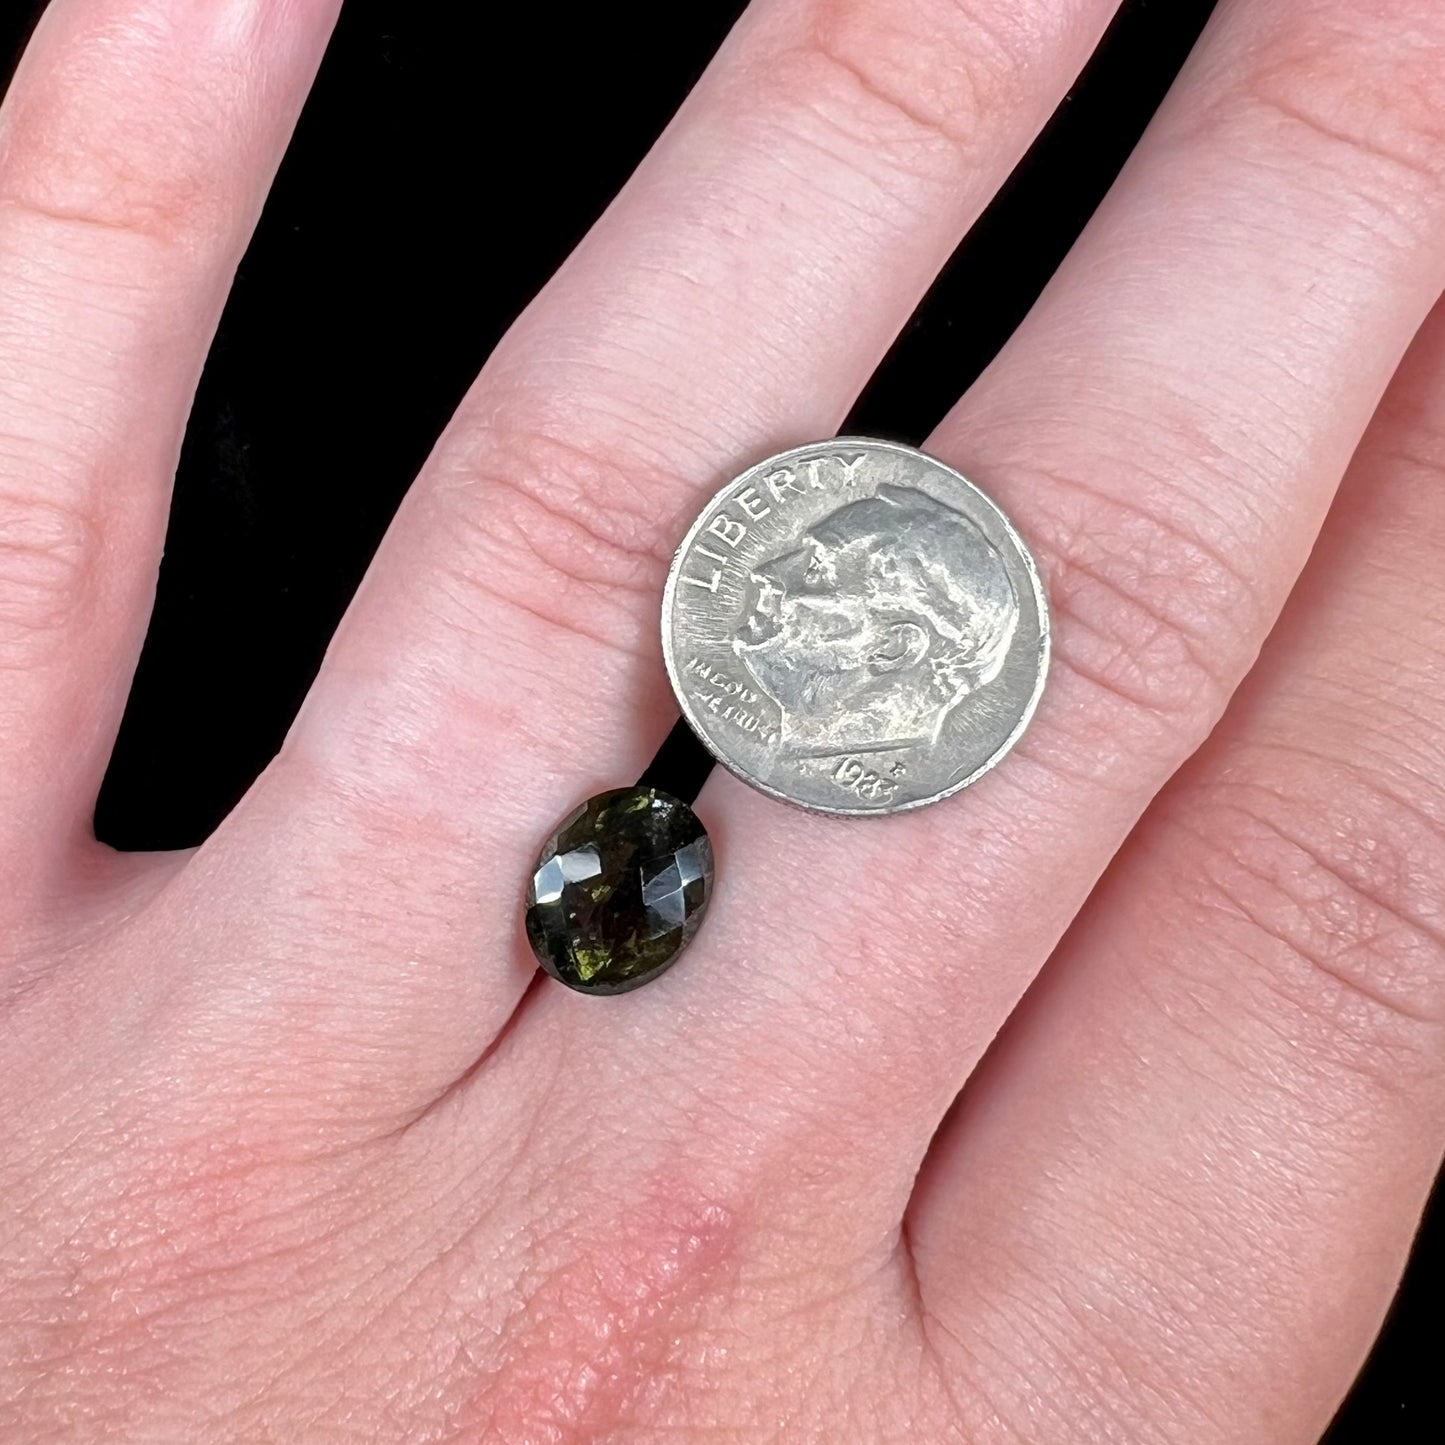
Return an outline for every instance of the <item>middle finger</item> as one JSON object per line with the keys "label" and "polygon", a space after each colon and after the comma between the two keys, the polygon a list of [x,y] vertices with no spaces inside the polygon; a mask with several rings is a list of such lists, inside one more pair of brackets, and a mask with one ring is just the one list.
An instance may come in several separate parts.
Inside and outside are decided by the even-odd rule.
{"label": "middle finger", "polygon": [[1113,0],[767,0],[752,7],[693,96],[618,202],[498,350],[409,498],[346,620],[281,758],[196,862],[191,876],[209,890],[213,867],[256,883],[226,920],[217,959],[269,952],[256,919],[300,914],[334,961],[282,958],[275,979],[246,978],[246,1031],[256,1038],[255,988],[265,986],[283,1029],[298,1017],[370,1060],[365,1073],[408,1104],[429,1098],[469,1065],[505,1019],[534,969],[526,950],[486,942],[518,939],[519,886],[547,827],[580,797],[636,776],[667,726],[666,683],[658,660],[657,611],[666,559],[692,508],[740,461],[834,429],[937,270],[1058,101],[1110,15]]}

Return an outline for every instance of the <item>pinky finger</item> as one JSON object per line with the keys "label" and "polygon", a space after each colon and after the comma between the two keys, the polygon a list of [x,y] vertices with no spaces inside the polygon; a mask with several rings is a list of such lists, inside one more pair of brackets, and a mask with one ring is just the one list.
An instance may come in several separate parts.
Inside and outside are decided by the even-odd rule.
{"label": "pinky finger", "polygon": [[[942,1346],[966,1345],[965,1359],[1009,1360],[1014,1388],[990,1380],[995,1405],[1038,1420],[1041,1379],[1052,1423],[1029,1440],[1316,1441],[1378,1330],[1445,1144],[1445,722],[1445,310],[1423,331],[1366,439],[1318,549],[1268,650],[1206,749],[1154,806],[934,1143],[910,1207],[910,1233],[924,1297]],[[1081,1400],[1094,1426],[1077,1426]]]}

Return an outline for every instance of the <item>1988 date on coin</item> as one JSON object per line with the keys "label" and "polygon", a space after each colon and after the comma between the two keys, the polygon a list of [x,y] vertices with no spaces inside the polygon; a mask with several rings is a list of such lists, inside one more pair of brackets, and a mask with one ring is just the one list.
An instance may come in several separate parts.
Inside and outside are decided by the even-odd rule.
{"label": "1988 date on coin", "polygon": [[964,787],[995,765],[1014,743],[1038,705],[1050,648],[1047,604],[1036,567],[1023,541],[996,504],[963,475],[914,448],[870,439],[843,438],[791,450],[751,468],[717,494],[694,523],[674,558],[663,601],[663,647],[669,675],[687,721],[723,765],[766,793],[817,811],[854,814],[887,813],[929,804]]}

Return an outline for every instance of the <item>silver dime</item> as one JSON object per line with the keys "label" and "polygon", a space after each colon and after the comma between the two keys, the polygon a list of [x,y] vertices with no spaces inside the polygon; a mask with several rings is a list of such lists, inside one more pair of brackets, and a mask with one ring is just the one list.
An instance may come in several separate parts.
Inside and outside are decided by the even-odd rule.
{"label": "silver dime", "polygon": [[870,439],[842,438],[790,450],[752,467],[721,490],[699,515],[674,557],[665,590],[662,623],[664,658],[682,712],[710,751],[735,774],[767,794],[817,811],[856,815],[891,813],[932,803],[972,783],[1001,759],[1026,727],[1043,689],[1049,650],[1048,607],[1036,566],[1021,538],[996,504],[961,474],[912,447]]}

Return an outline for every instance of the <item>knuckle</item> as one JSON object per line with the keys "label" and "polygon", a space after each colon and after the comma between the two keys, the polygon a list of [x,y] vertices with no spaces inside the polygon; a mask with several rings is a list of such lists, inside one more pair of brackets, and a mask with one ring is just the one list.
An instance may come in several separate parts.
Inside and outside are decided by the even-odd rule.
{"label": "knuckle", "polygon": [[1015,104],[1022,73],[1044,48],[1028,19],[1035,6],[1010,7],[1010,14],[988,13],[962,0],[818,0],[809,9],[801,36],[760,70],[764,91],[787,98],[802,97],[808,113],[864,153],[912,168],[936,169],[938,156],[950,170],[961,152],[970,153],[985,118]]}
{"label": "knuckle", "polygon": [[1183,887],[1194,891],[1200,911],[1217,917],[1220,909],[1245,928],[1245,956],[1261,970],[1266,1008],[1276,1009],[1281,1001],[1307,1026],[1296,1036],[1369,1076],[1395,1078],[1437,1056],[1445,1017],[1445,933],[1436,881],[1445,870],[1445,797],[1436,797],[1433,809],[1388,790],[1359,768],[1287,745],[1272,745],[1231,772],[1178,800],[1170,816],[1195,842]]}
{"label": "knuckle", "polygon": [[1297,14],[1279,22],[1289,28],[1266,39],[1257,61],[1246,70],[1243,93],[1245,106],[1261,110],[1317,159],[1338,151],[1344,163],[1357,163],[1362,157],[1390,170],[1392,183],[1404,172],[1427,178],[1433,187],[1445,170],[1445,75],[1439,64],[1440,47],[1445,41],[1445,21],[1438,6],[1426,0],[1385,0],[1385,4],[1362,8],[1336,6],[1307,27],[1299,26]]}
{"label": "knuckle", "polygon": [[641,619],[659,590],[670,559],[672,534],[680,535],[682,518],[673,516],[681,489],[675,471],[627,446],[611,454],[567,441],[551,432],[510,426],[479,429],[464,461],[452,460],[434,477],[426,502],[443,538],[438,566],[450,579],[462,610],[497,602],[523,610],[545,624],[629,651],[643,649]]}
{"label": "knuckle", "polygon": [[1163,730],[1171,755],[1177,753],[1179,732],[1200,740],[1227,700],[1243,664],[1238,638],[1261,635],[1265,622],[1262,602],[1250,578],[1220,548],[1187,525],[1134,500],[1129,488],[1114,496],[1081,479],[1051,471],[1045,483],[1052,507],[1035,529],[1053,611],[1056,663],[1133,714],[1132,724],[1147,723]]}
{"label": "knuckle", "polygon": [[[216,163],[217,147],[223,143],[213,120],[216,97],[192,78],[177,81],[175,59],[175,24],[154,13],[163,6],[98,5],[95,18],[68,37],[60,55],[47,58],[47,73],[40,82],[16,85],[0,136],[0,205],[8,215],[76,234],[82,243],[90,232],[125,234],[170,244],[223,229],[231,213],[224,173]],[[95,123],[96,106],[103,107],[104,124]],[[213,87],[227,84],[213,73]]]}
{"label": "knuckle", "polygon": [[89,596],[104,542],[90,513],[44,497],[0,490],[0,667],[22,667],[34,662],[37,648],[44,649],[50,636],[69,627]]}
{"label": "knuckle", "polygon": [[217,217],[222,209],[220,197],[208,187],[176,177],[138,176],[122,163],[107,171],[103,157],[91,156],[82,177],[72,165],[69,176],[57,176],[53,169],[42,181],[37,172],[26,177],[12,173],[0,177],[0,210],[28,225],[58,232],[64,246],[80,253],[93,236],[130,237],[136,242],[169,248],[191,237],[222,229]]}
{"label": "knuckle", "polygon": [[[567,1425],[585,1420],[589,1437],[636,1433],[643,1423],[636,1410],[637,1392],[644,1381],[653,1400],[684,1401],[696,1383],[690,1363],[680,1362],[668,1345],[681,1334],[703,1330],[707,1305],[726,1285],[742,1222],[732,1202],[714,1199],[685,1180],[656,1176],[639,1180],[632,1203],[612,1224],[607,1245],[599,1250],[594,1228],[568,1204],[553,1209],[546,1227],[524,1231],[519,1240],[527,1277],[535,1283],[523,1300],[504,1301],[508,1320],[499,1331],[489,1317],[494,1354],[458,1381],[458,1411],[480,1438],[521,1439],[565,1433]],[[575,1160],[564,1186],[566,1199],[578,1198],[590,1184],[588,1163]]]}

